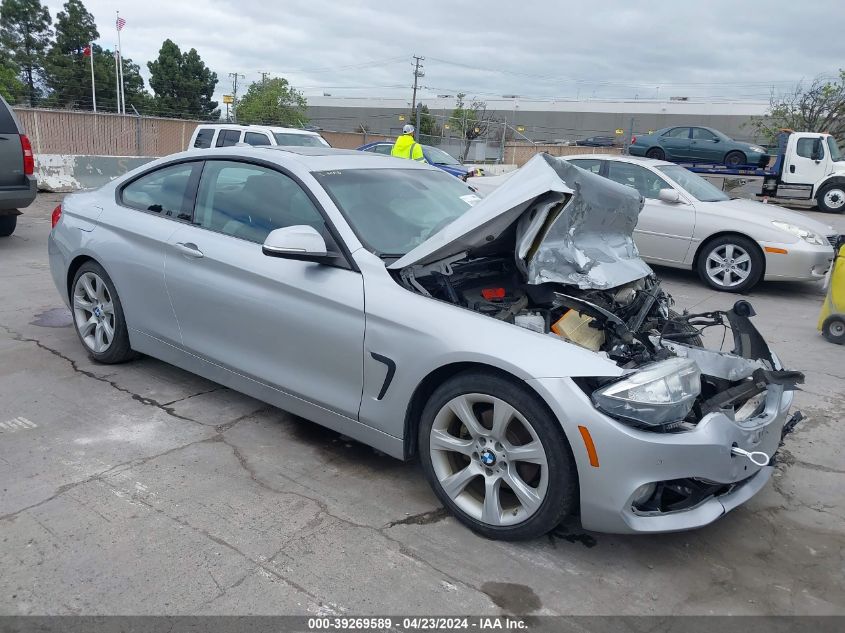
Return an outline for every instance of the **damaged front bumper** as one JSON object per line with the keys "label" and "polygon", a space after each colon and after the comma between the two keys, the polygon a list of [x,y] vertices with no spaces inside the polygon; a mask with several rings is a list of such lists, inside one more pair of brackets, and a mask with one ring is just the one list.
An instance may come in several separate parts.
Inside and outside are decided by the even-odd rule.
{"label": "damaged front bumper", "polygon": [[[777,384],[768,385],[765,392],[765,405],[759,414],[739,423],[723,412],[708,412],[694,428],[680,432],[660,433],[634,428],[605,415],[596,409],[587,395],[570,379],[536,379],[532,384],[547,398],[553,398],[555,412],[567,428],[586,427],[592,440],[596,459],[592,463],[584,443],[569,437],[579,471],[581,519],[584,529],[613,533],[656,533],[689,530],[709,524],[755,495],[772,476],[774,459],[762,467],[745,456],[734,454],[734,447],[750,453],[763,453],[772,458],[778,449],[794,395]],[[669,498],[654,503],[658,492]]]}

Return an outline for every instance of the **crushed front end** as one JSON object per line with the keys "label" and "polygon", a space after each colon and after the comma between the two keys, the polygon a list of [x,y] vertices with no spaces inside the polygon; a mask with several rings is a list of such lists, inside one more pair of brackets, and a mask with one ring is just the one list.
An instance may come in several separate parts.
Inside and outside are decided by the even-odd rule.
{"label": "crushed front end", "polygon": [[[531,170],[519,179],[516,175],[442,235],[422,245],[392,267],[398,282],[415,292],[548,336],[550,345],[568,343],[590,349],[622,369],[621,375],[588,377],[537,377],[531,381],[565,427],[578,466],[582,525],[591,530],[620,533],[678,531],[706,525],[756,494],[772,475],[775,454],[785,434],[800,420],[800,414],[788,417],[794,391],[805,376],[784,368],[751,321],[755,311],[747,301],[738,301],[730,309],[698,313],[679,312],[650,269],[640,259],[631,236],[643,201],[630,189],[548,157],[530,162]],[[502,202],[497,214],[494,195]]]}

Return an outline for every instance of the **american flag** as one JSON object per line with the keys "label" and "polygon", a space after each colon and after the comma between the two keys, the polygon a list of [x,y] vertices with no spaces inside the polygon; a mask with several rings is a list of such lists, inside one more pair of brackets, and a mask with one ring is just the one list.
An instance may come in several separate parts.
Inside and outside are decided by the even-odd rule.
{"label": "american flag", "polygon": [[116,22],[116,27],[118,31],[121,31],[124,27],[126,23],[126,20],[118,16]]}

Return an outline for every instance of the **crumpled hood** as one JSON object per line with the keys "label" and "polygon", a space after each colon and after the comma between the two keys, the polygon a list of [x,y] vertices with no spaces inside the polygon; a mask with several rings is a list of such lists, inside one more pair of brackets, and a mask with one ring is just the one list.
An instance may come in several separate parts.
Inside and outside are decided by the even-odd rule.
{"label": "crumpled hood", "polygon": [[473,251],[493,242],[516,222],[514,255],[529,284],[556,282],[578,286],[583,289],[601,289],[619,286],[652,274],[651,270],[640,258],[632,237],[642,205],[640,195],[631,189],[542,153],[533,158],[469,211],[388,267],[393,270],[428,264],[465,252],[472,256]]}

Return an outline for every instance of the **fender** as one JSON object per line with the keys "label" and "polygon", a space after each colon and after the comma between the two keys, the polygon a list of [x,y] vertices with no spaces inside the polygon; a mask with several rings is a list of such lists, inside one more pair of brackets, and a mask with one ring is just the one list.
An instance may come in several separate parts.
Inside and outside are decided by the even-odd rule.
{"label": "fender", "polygon": [[845,188],[845,174],[835,172],[834,174],[827,176],[814,186],[812,198],[815,199],[821,189],[822,189],[829,184],[836,184]]}

